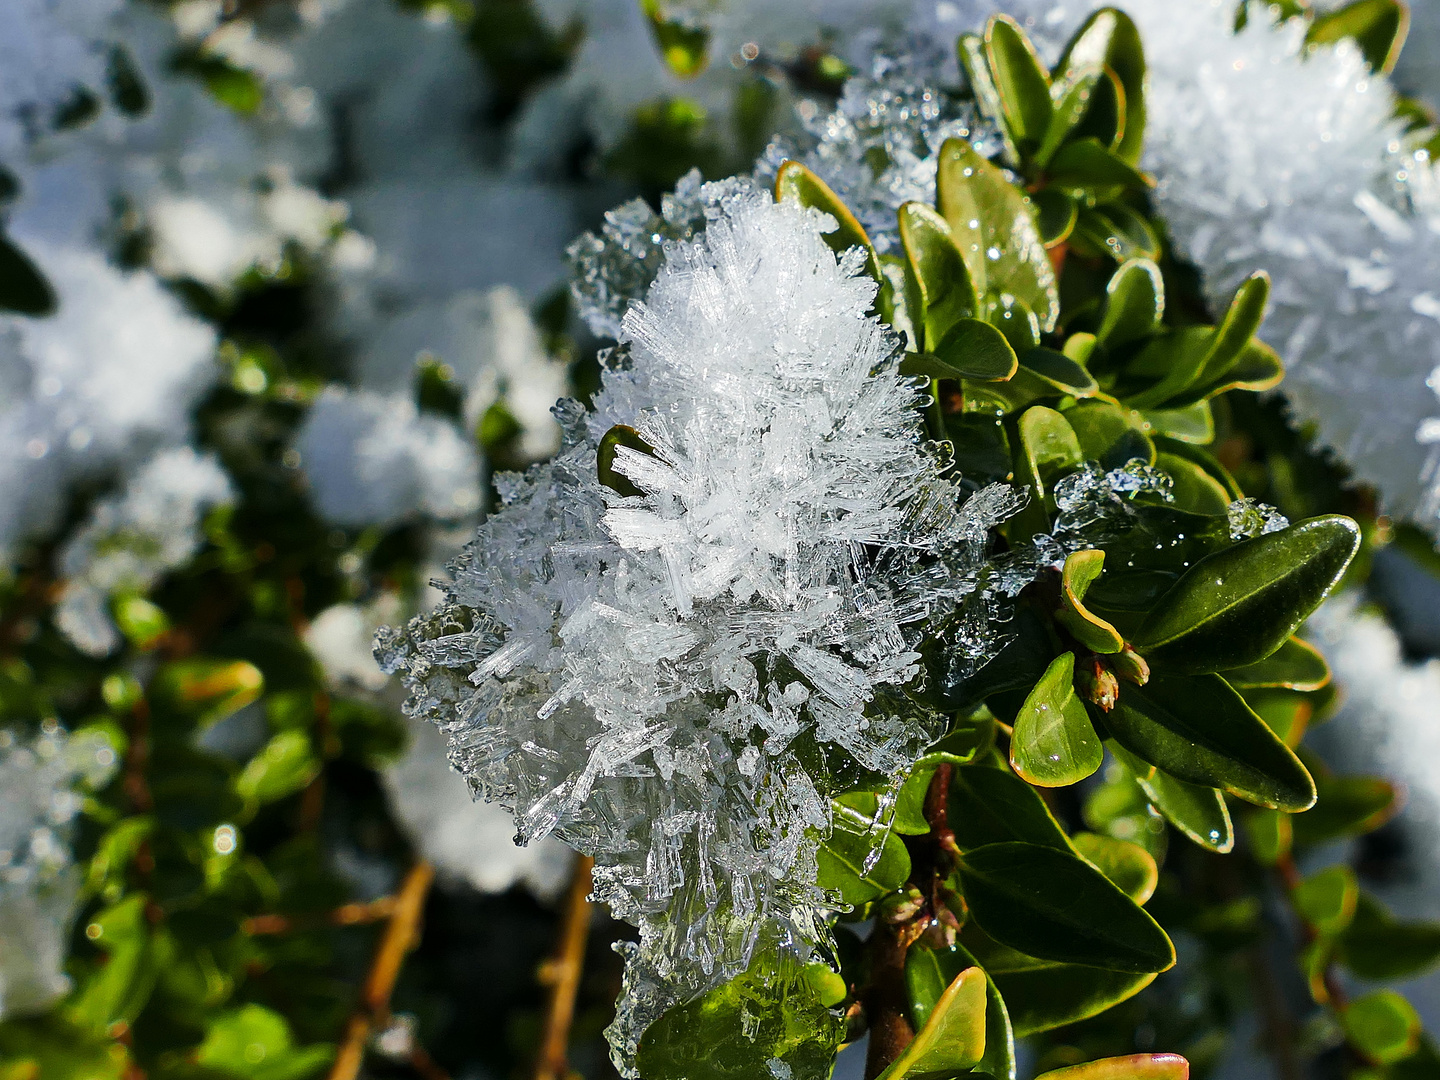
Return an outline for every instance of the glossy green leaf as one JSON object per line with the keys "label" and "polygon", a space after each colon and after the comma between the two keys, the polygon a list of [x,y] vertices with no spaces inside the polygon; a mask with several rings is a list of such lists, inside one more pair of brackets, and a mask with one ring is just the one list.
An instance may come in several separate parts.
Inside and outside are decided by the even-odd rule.
{"label": "glossy green leaf", "polygon": [[1087,549],[1071,553],[1063,565],[1061,579],[1061,607],[1056,615],[1057,620],[1068,629],[1081,644],[1095,652],[1108,654],[1119,653],[1125,645],[1123,638],[1113,625],[1085,607],[1082,599],[1089,587],[1101,573],[1105,559],[1104,551],[1097,549]]}
{"label": "glossy green leaf", "polygon": [[817,883],[822,888],[837,893],[845,903],[853,905],[864,903],[897,888],[904,883],[911,870],[910,857],[901,839],[882,823],[877,823],[872,815],[835,801],[832,805],[833,830],[817,852],[818,874]]}
{"label": "glossy green leaf", "polygon": [[1335,776],[1317,766],[1313,770],[1318,792],[1316,806],[1294,819],[1295,837],[1300,844],[1317,845],[1341,837],[1358,835],[1378,829],[1398,811],[1401,801],[1394,785],[1382,778],[1363,776]]}
{"label": "glossy green leaf", "polygon": [[1004,109],[988,58],[985,40],[981,34],[965,33],[957,39],[957,53],[960,67],[964,71],[977,105],[984,116],[994,124],[1003,142],[1005,159],[1008,164],[1019,166],[1020,156],[1005,119]]}
{"label": "glossy green leaf", "polygon": [[1134,23],[1127,15],[1113,7],[1099,9],[1087,18],[1067,45],[1057,68],[1057,78],[1076,68],[1101,63],[1114,72],[1123,90],[1124,121],[1117,149],[1123,158],[1132,164],[1139,163],[1146,129],[1146,108],[1145,99],[1146,65],[1141,37]]}
{"label": "glossy green leaf", "polygon": [[1062,414],[1041,405],[1027,409],[1020,418],[1018,428],[1027,475],[1025,479],[1036,499],[1043,498],[1057,479],[1083,464],[1084,458],[1077,438]]}
{"label": "glossy green leaf", "polygon": [[1028,783],[1043,787],[1069,786],[1093,774],[1103,762],[1103,746],[1073,688],[1074,653],[1066,652],[1057,657],[1029,693],[1016,718],[1010,749],[1010,760],[1017,774]]}
{"label": "glossy green leaf", "polygon": [[1309,808],[1315,801],[1315,784],[1297,757],[1218,675],[1176,676],[1156,672],[1145,686],[1125,685],[1115,708],[1104,716],[1104,725],[1117,742],[1133,754],[1182,780],[1201,785],[1221,788],[1258,805],[1295,812]]}
{"label": "glossy green leaf", "polygon": [[1010,1010],[1011,1022],[1017,1038],[1022,1038],[1088,1019],[1134,996],[1155,980],[1154,973],[1132,974],[1079,965],[1038,963],[1019,970],[992,973],[992,978]]}
{"label": "glossy green leaf", "polygon": [[31,316],[45,316],[54,313],[58,307],[58,300],[49,282],[31,259],[0,231],[0,311],[9,311]]}
{"label": "glossy green leaf", "polygon": [[1050,182],[1076,193],[1092,188],[1107,188],[1144,191],[1151,186],[1151,181],[1117,153],[1102,145],[1099,139],[1091,137],[1069,142],[1056,153],[1048,168]]}
{"label": "glossy green leaf", "polygon": [[1009,293],[1023,302],[1038,319],[1041,331],[1052,332],[1059,314],[1059,297],[1055,273],[1036,226],[1034,207],[1026,195],[1007,180],[1004,173],[963,139],[949,139],[941,147],[937,176],[937,206],[948,224],[979,295]]}
{"label": "glossy green leaf", "polygon": [[1333,935],[1347,929],[1354,917],[1359,895],[1359,885],[1354,873],[1348,866],[1338,865],[1317,872],[1305,878],[1293,891],[1292,900],[1298,913],[1320,934]]}
{"label": "glossy green leaf", "polygon": [[1102,64],[1093,64],[1083,67],[1070,69],[1057,81],[1052,83],[1050,92],[1054,107],[1044,138],[1034,157],[1034,166],[1042,171],[1091,110],[1098,84],[1109,78]]}
{"label": "glossy green leaf", "polygon": [[1232,499],[1230,493],[1216,480],[1190,460],[1167,452],[1159,452],[1155,464],[1172,478],[1173,482],[1171,493],[1175,506],[1193,513],[1217,516],[1224,516]]}
{"label": "glossy green leaf", "polygon": [[1009,15],[999,14],[991,17],[984,32],[985,55],[998,96],[1002,118],[1012,141],[1023,158],[1030,156],[1040,145],[1050,124],[1052,107],[1048,74],[1021,27]]}
{"label": "glossy green leaf", "polygon": [[1107,469],[1119,468],[1137,458],[1146,464],[1153,464],[1156,456],[1155,446],[1145,432],[1145,420],[1138,414],[1107,401],[1091,399],[1079,402],[1061,411],[1073,429],[1086,459],[1096,461]]}
{"label": "glossy green leaf", "polygon": [[1033,787],[1006,770],[978,765],[956,768],[949,796],[948,822],[962,851],[1006,841],[1024,841],[1030,844],[1049,846],[1064,851],[1070,850],[1069,840],[1043,800]]}
{"label": "glossy green leaf", "polygon": [[[1157,431],[1153,437],[1158,451],[1189,461],[1215,481],[1231,500],[1244,499],[1244,493],[1232,476],[1211,452],[1203,446],[1172,437]],[[1209,416],[1208,406],[1201,402],[1201,406]]]}
{"label": "glossy green leaf", "polygon": [[913,276],[918,285],[923,311],[921,323],[926,344],[943,341],[946,333],[961,319],[975,317],[979,309],[979,295],[968,265],[946,220],[924,203],[905,203],[899,210],[899,233]]}
{"label": "glossy green leaf", "polygon": [[1340,1019],[1349,1041],[1367,1057],[1381,1064],[1398,1062],[1414,1053],[1419,1047],[1423,1024],[1417,1012],[1404,996],[1393,990],[1381,989],[1352,1002],[1341,1012]]}
{"label": "glossy green leaf", "polygon": [[1106,746],[1135,778],[1145,796],[1167,821],[1190,840],[1216,853],[1228,853],[1234,845],[1234,830],[1228,808],[1221,792],[1212,787],[1188,783],[1168,774],[1136,756],[1113,740]]}
{"label": "glossy green leaf", "polygon": [[1139,257],[1154,259],[1160,256],[1160,241],[1145,218],[1121,202],[1113,201],[1094,207],[1082,207],[1072,237],[1072,243],[1080,254],[1095,257],[1109,257],[1121,262]]}
{"label": "glossy green leaf", "polygon": [[1302,639],[1292,636],[1275,652],[1255,664],[1222,672],[1227,682],[1237,689],[1282,688],[1307,692],[1315,691],[1330,683],[1331,673],[1327,663],[1319,651]]}
{"label": "glossy green leaf", "polygon": [[1016,353],[1001,331],[987,322],[976,319],[962,318],[954,323],[935,347],[934,358],[939,363],[931,366],[948,372],[940,375],[936,370],[911,372],[904,363],[901,368],[901,374],[928,374],[934,378],[968,379],[982,381],[1002,381],[1010,378],[1019,366]]}
{"label": "glossy green leaf", "polygon": [[1142,414],[1157,436],[1162,436],[1187,444],[1208,444],[1215,439],[1214,419],[1210,405],[1207,401],[1200,401],[1188,406],[1172,409],[1157,409],[1147,410]]}
{"label": "glossy green leaf", "polygon": [[1023,373],[1037,377],[1062,394],[1078,397],[1093,395],[1098,389],[1095,379],[1078,363],[1061,353],[1051,349],[1041,347],[1030,349],[1020,355],[1020,363]]}
{"label": "glossy green leaf", "polygon": [[1236,362],[1219,378],[1202,384],[1177,396],[1173,404],[1178,406],[1213,397],[1231,390],[1262,391],[1272,389],[1284,379],[1284,367],[1278,353],[1270,346],[1258,340],[1247,343]]}
{"label": "glossy green leaf", "polygon": [[1188,1061],[1178,1054],[1137,1054],[1102,1059],[1043,1073],[1037,1080],[1189,1080],[1190,1070]]}
{"label": "glossy green leaf", "polygon": [[1370,66],[1377,72],[1388,73],[1394,69],[1409,30],[1410,16],[1407,5],[1397,0],[1355,0],[1345,6],[1334,10],[1318,13],[1311,23],[1306,35],[1307,44],[1316,46],[1332,44],[1344,40],[1353,40],[1360,48]]}
{"label": "glossy green leaf", "polygon": [[989,293],[981,298],[980,317],[1001,332],[1014,350],[1020,354],[1025,354],[1039,346],[1040,328],[1038,318],[1022,300],[1008,293]]}
{"label": "glossy green leaf", "polygon": [[965,853],[958,866],[967,904],[978,925],[995,940],[1028,955],[1064,963],[1084,964],[1133,973],[1166,971],[1175,961],[1173,946],[1158,924],[1093,866],[1072,854],[1053,847],[1017,842],[990,844]]}
{"label": "glossy green leaf", "polygon": [[[944,948],[932,949],[917,944],[906,951],[905,974],[912,1026],[918,1030],[925,1026],[942,995],[963,971],[977,967],[977,960],[959,943]],[[974,1073],[989,1075],[996,1080],[1015,1080],[1017,1070],[1013,1032],[1005,1003],[992,979],[986,979],[985,1052],[974,1067]]]}
{"label": "glossy green leaf", "polygon": [[617,462],[622,467],[625,463],[626,454],[631,453],[654,457],[653,449],[637,430],[627,425],[618,424],[611,427],[602,438],[597,451],[597,472],[601,483],[623,497],[643,496],[645,492],[634,484],[622,468],[617,468]]}
{"label": "glossy green leaf", "polygon": [[1163,280],[1159,268],[1152,260],[1142,258],[1126,261],[1107,282],[1105,314],[1096,336],[1099,341],[1113,347],[1144,339],[1159,330],[1165,307]]}
{"label": "glossy green leaf", "polygon": [[1440,962],[1440,923],[1400,922],[1374,898],[1362,892],[1358,897],[1350,923],[1337,939],[1337,958],[1361,978],[1373,980],[1406,979],[1432,969]]}
{"label": "glossy green leaf", "polygon": [[301,731],[284,731],[273,737],[266,746],[250,760],[235,781],[235,791],[248,802],[261,804],[275,801],[299,791],[308,785],[320,771],[321,763],[314,753],[309,734]]}
{"label": "glossy green leaf", "polygon": [[884,282],[878,256],[865,230],[849,209],[827,184],[800,162],[787,159],[777,172],[774,196],[777,202],[793,201],[831,215],[837,221],[837,229],[822,235],[828,246],[838,254],[857,246],[866,252],[868,273],[878,282]]}
{"label": "glossy green leaf", "polygon": [[1041,241],[1047,249],[1056,247],[1068,239],[1078,219],[1079,205],[1075,199],[1059,190],[1047,188],[1031,194],[1032,201],[1035,208],[1037,227]]}
{"label": "glossy green leaf", "polygon": [[968,1070],[978,1063],[984,1055],[986,1039],[987,979],[980,968],[972,967],[960,973],[934,1003],[924,1024],[906,1048],[880,1075],[879,1080],[932,1080]]}
{"label": "glossy green leaf", "polygon": [[[1269,299],[1270,279],[1264,271],[1256,271],[1239,287],[1219,325],[1209,334],[1205,354],[1184,393],[1175,394],[1170,404],[1180,406],[1232,387],[1261,388],[1278,374],[1266,362],[1274,351],[1252,340],[1262,323]],[[1144,407],[1162,404],[1158,399],[1135,407]],[[1242,360],[1246,360],[1246,371],[1236,371]]]}
{"label": "glossy green leaf", "polygon": [[281,1015],[256,1004],[249,1004],[221,1014],[208,1027],[205,1038],[195,1053],[196,1063],[219,1073],[242,1080],[304,1080],[325,1068],[334,1057],[334,1047],[326,1045],[297,1048],[289,1025]]}
{"label": "glossy green leaf", "polygon": [[684,1005],[670,1009],[646,1029],[640,1041],[636,1067],[647,1080],[748,1080],[775,1075],[767,1062],[777,1060],[787,1067],[792,1080],[828,1080],[844,1033],[844,1021],[823,1004],[799,962],[787,954],[761,946],[746,973]]}
{"label": "glossy green leaf", "polygon": [[1153,894],[1158,883],[1158,867],[1155,859],[1142,847],[1137,844],[1114,837],[1088,832],[1078,832],[1072,836],[1072,843],[1079,854],[1098,869],[1137,904],[1144,905]]}
{"label": "glossy green leaf", "polygon": [[1176,672],[1200,672],[1224,670],[1256,663],[1278,650],[1337,583],[1360,545],[1360,530],[1353,520],[1333,514],[1303,521],[1284,529],[1244,541],[1198,561],[1158,603],[1131,642],[1154,666]]}

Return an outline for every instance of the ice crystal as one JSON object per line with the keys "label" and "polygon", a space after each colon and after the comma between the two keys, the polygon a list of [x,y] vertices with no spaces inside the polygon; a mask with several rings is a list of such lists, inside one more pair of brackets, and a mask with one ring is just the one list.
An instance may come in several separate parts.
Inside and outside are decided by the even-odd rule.
{"label": "ice crystal", "polygon": [[479,506],[478,464],[473,446],[443,417],[419,413],[407,394],[385,395],[330,386],[317,398],[295,441],[317,510],[329,521],[341,526],[391,525],[418,513],[451,520],[473,513]]}
{"label": "ice crystal", "polygon": [[[522,842],[554,834],[596,859],[595,896],[641,929],[611,1043],[627,1071],[641,1030],[662,1010],[742,970],[761,931],[804,953],[817,936],[816,842],[829,829],[828,793],[837,781],[814,761],[892,774],[934,730],[933,718],[900,690],[916,677],[918,628],[953,611],[975,589],[989,528],[1021,502],[1005,487],[984,490],[966,502],[919,431],[916,388],[897,374],[899,342],[867,312],[875,291],[854,251],[837,262],[820,235],[834,220],[733,183],[702,190],[709,224],[695,239],[672,243],[647,297],[627,310],[592,414],[571,402],[556,408],[566,440],[556,461],[498,481],[503,504],[457,564],[442,608],[377,641],[382,664],[405,675],[410,714],[435,720],[450,737],[452,758],[478,788],[513,811]],[[620,448],[613,467],[643,493],[626,497],[599,483],[596,460],[600,438],[616,423],[634,427],[652,453]]]}
{"label": "ice crystal", "polygon": [[55,610],[55,623],[80,650],[95,657],[109,654],[121,641],[108,612],[110,598],[127,594],[144,594],[168,571],[185,563],[201,546],[199,527],[207,510],[232,500],[234,494],[228,478],[214,457],[198,455],[192,448],[184,447],[158,452],[132,477],[122,495],[96,503],[86,524],[68,541],[59,561],[66,585]]}
{"label": "ice crystal", "polygon": [[69,988],[63,968],[70,930],[79,898],[80,875],[69,850],[73,822],[82,805],[82,791],[103,785],[117,764],[115,749],[104,737],[88,733],[69,736],[51,720],[32,739],[0,728],[0,1017],[42,1010]]}
{"label": "ice crystal", "polygon": [[1275,508],[1252,498],[1244,498],[1230,503],[1227,510],[1230,539],[1237,540],[1248,539],[1284,529],[1290,525],[1289,520]]}

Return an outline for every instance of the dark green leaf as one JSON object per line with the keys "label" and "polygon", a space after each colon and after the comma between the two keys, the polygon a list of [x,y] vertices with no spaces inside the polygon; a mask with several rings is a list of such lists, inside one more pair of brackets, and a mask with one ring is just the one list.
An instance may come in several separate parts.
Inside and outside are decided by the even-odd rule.
{"label": "dark green leaf", "polygon": [[1045,498],[1055,481],[1082,465],[1084,457],[1074,432],[1062,414],[1041,405],[1027,409],[1020,418],[1018,428],[1026,471],[1025,480],[1036,502]]}
{"label": "dark green leaf", "polygon": [[1420,1017],[1404,996],[1393,990],[1383,989],[1371,993],[1349,1004],[1341,1013],[1341,1022],[1350,1041],[1367,1057],[1382,1064],[1397,1062],[1418,1050],[1423,1027]]}
{"label": "dark green leaf", "polygon": [[1123,748],[1180,779],[1195,784],[1221,788],[1258,805],[1295,812],[1309,808],[1315,801],[1315,784],[1303,765],[1220,676],[1177,676],[1156,672],[1145,686],[1124,685],[1114,710],[1104,715],[1104,726]]}
{"label": "dark green leaf", "polygon": [[1056,69],[1058,77],[1075,68],[1101,62],[1113,71],[1123,89],[1124,123],[1117,149],[1130,164],[1138,164],[1142,150],[1146,125],[1145,85],[1146,67],[1141,37],[1133,21],[1116,8],[1106,7],[1089,16],[1069,42]]}
{"label": "dark green leaf", "polygon": [[1113,347],[1144,339],[1159,330],[1165,307],[1163,280],[1158,266],[1150,259],[1127,260],[1112,276],[1107,285],[1105,314],[1096,336],[1099,341]]}
{"label": "dark green leaf", "polygon": [[1212,787],[1187,783],[1134,756],[1116,743],[1110,742],[1109,747],[1116,758],[1122,762],[1135,777],[1145,796],[1167,821],[1188,838],[1201,846],[1218,853],[1227,853],[1233,848],[1234,834],[1231,817],[1221,792]]}
{"label": "dark green leaf", "polygon": [[1208,444],[1214,440],[1215,430],[1212,411],[1208,402],[1203,401],[1181,408],[1144,411],[1143,415],[1157,436],[1164,436],[1182,443],[1193,444]]}
{"label": "dark green leaf", "polygon": [[1043,332],[1053,331],[1059,312],[1059,298],[1054,269],[1041,241],[1030,199],[1007,180],[1004,173],[963,139],[948,139],[941,149],[937,177],[937,204],[968,267],[978,295],[1009,293],[1024,303],[1035,315]]}
{"label": "dark green leaf", "polygon": [[601,483],[623,497],[643,496],[645,492],[635,485],[623,469],[617,467],[617,462],[623,466],[629,453],[654,457],[654,450],[632,426],[618,424],[611,427],[601,439],[597,452],[597,472]]}
{"label": "dark green leaf", "polygon": [[925,1022],[913,1039],[880,1075],[879,1080],[941,1080],[970,1069],[983,1058],[986,1043],[987,979],[980,967],[973,967],[959,973],[933,1005]]}
{"label": "dark green leaf", "polygon": [[[939,701],[949,708],[963,709],[972,707],[993,694],[1015,690],[1028,690],[1046,670],[1055,654],[1045,625],[1028,606],[1022,606],[1006,630],[1015,636],[997,655],[970,677],[948,691],[942,691]],[[941,658],[926,654],[922,645],[922,655],[926,655],[930,682],[943,683],[942,670],[937,662]]]}
{"label": "dark green leaf", "polygon": [[1031,349],[1021,354],[1020,363],[1025,372],[1035,375],[1062,393],[1078,397],[1093,395],[1098,389],[1096,382],[1082,366],[1062,353],[1044,347]]}
{"label": "dark green leaf", "polygon": [[52,314],[57,310],[58,303],[55,293],[46,278],[30,258],[0,231],[0,311],[11,311],[30,316],[44,316]]}
{"label": "dark green leaf", "polygon": [[1144,191],[1151,185],[1149,179],[1130,164],[1119,154],[1102,145],[1099,139],[1091,137],[1070,142],[1060,149],[1050,164],[1048,174],[1051,182],[1062,188],[1077,192],[1092,188],[1126,189]]}
{"label": "dark green leaf", "polygon": [[1362,978],[1373,980],[1405,979],[1427,971],[1440,961],[1440,923],[1401,923],[1377,901],[1365,893],[1360,893],[1350,923],[1337,940],[1337,956],[1349,969]]}
{"label": "dark green leaf", "polygon": [[919,289],[923,310],[921,322],[926,345],[944,340],[944,336],[959,319],[975,317],[979,308],[979,296],[968,266],[945,219],[923,203],[905,203],[899,210],[899,233],[910,267]]}
{"label": "dark green leaf", "polygon": [[1107,256],[1119,262],[1137,257],[1158,258],[1160,251],[1159,241],[1146,219],[1123,203],[1108,202],[1093,208],[1082,208],[1072,238],[1072,243],[1080,254],[1095,257]]}
{"label": "dark green leaf", "polygon": [[1297,637],[1291,637],[1275,652],[1255,664],[1222,672],[1227,682],[1237,689],[1280,688],[1309,692],[1320,689],[1330,682],[1331,672],[1324,658],[1312,645]]}
{"label": "dark green leaf", "polygon": [[1099,83],[1109,77],[1101,64],[1090,64],[1083,67],[1070,69],[1052,85],[1051,96],[1055,104],[1044,138],[1034,157],[1034,167],[1043,170],[1089,112]]}
{"label": "dark green leaf", "polygon": [[300,731],[286,731],[275,735],[264,748],[250,760],[235,781],[235,791],[248,802],[261,804],[274,801],[303,789],[319,772],[321,763],[314,753],[309,735]]}
{"label": "dark green leaf", "polygon": [[1068,239],[1078,219],[1079,207],[1075,199],[1059,190],[1047,188],[1032,194],[1032,201],[1035,207],[1037,226],[1041,240],[1045,247],[1052,248]]}
{"label": "dark green leaf", "polygon": [[1103,747],[1073,687],[1074,654],[1066,651],[1056,658],[1030,692],[1016,717],[1010,749],[1010,760],[1017,774],[1024,780],[1037,786],[1058,787],[1076,783],[1098,770],[1103,761]]}
{"label": "dark green leaf", "polygon": [[[877,822],[872,815],[835,801],[832,805],[834,828],[817,853],[819,887],[838,893],[845,903],[856,906],[900,887],[909,875],[911,866],[909,854],[899,836],[893,833],[883,821]],[[873,856],[878,848],[878,858]]]}
{"label": "dark green leaf", "polygon": [[[917,944],[906,951],[905,972],[912,1026],[918,1030],[924,1027],[941,996],[963,971],[977,966],[977,962],[962,945],[956,944],[947,948],[931,949]],[[985,1052],[973,1071],[1001,1080],[1016,1080],[1014,1037],[1005,1003],[992,979],[986,979]]]}
{"label": "dark green leaf", "polygon": [[934,371],[909,371],[902,363],[901,374],[928,374],[936,378],[968,379],[984,381],[1002,381],[1010,378],[1015,372],[1018,362],[1015,352],[1001,331],[988,323],[977,319],[962,318],[953,324],[935,348],[935,357],[947,373],[939,374]]}
{"label": "dark green leaf", "polygon": [[1123,409],[1107,401],[1091,399],[1079,402],[1061,411],[1075,432],[1086,460],[1094,460],[1107,469],[1120,468],[1132,460],[1138,459],[1147,464],[1154,464],[1156,452],[1154,445],[1145,433],[1145,421],[1138,413]]}
{"label": "dark green leaf", "polygon": [[1186,458],[1165,452],[1157,454],[1155,465],[1172,478],[1173,484],[1171,492],[1175,505],[1179,508],[1193,513],[1216,516],[1224,516],[1232,499],[1230,494],[1223,486],[1200,467]]}
{"label": "dark green leaf", "polygon": [[1160,601],[1131,642],[1155,666],[1178,672],[1218,671],[1256,663],[1278,650],[1337,583],[1360,545],[1360,530],[1353,520],[1335,514],[1303,521],[1284,529],[1244,541],[1197,562]]}
{"label": "dark green leaf", "polygon": [[636,1064],[645,1080],[749,1080],[774,1075],[767,1063],[777,1059],[789,1068],[792,1080],[828,1080],[844,1031],[844,1021],[823,1005],[798,961],[774,948],[758,948],[748,971],[687,1004],[668,1011],[643,1032]]}
{"label": "dark green leaf", "polygon": [[1163,972],[1174,964],[1174,948],[1159,925],[1101,873],[1077,856],[1053,847],[1016,842],[989,844],[967,852],[958,864],[966,901],[977,924],[997,941],[1032,956],[1064,963],[1084,964],[1133,973]]}
{"label": "dark green leaf", "polygon": [[1077,832],[1072,838],[1072,842],[1079,854],[1092,864],[1137,904],[1144,905],[1153,894],[1158,883],[1158,867],[1154,858],[1143,848],[1136,844],[1118,838],[1087,832]]}
{"label": "dark green leaf", "polygon": [[985,321],[1000,331],[1014,350],[1018,353],[1027,353],[1038,345],[1040,338],[1040,328],[1038,319],[1025,302],[1008,293],[989,293],[982,298],[980,314]]}
{"label": "dark green leaf", "polygon": [[1348,39],[1353,40],[1360,48],[1370,66],[1377,72],[1388,73],[1393,71],[1408,33],[1410,16],[1407,6],[1398,0],[1356,0],[1342,8],[1317,14],[1307,31],[1306,42],[1313,46],[1330,44]]}
{"label": "dark green leaf", "polygon": [[1004,841],[1019,840],[1034,845],[1047,845],[1063,851],[1069,851],[1069,839],[1034,788],[1004,769],[974,765],[956,768],[949,796],[948,821],[961,850],[970,850]]}
{"label": "dark green leaf", "polygon": [[1379,828],[1398,811],[1400,803],[1395,786],[1381,778],[1364,776],[1335,776],[1318,766],[1313,769],[1318,793],[1316,806],[1294,819],[1295,838],[1300,844],[1315,845],[1346,836],[1358,835]]}
{"label": "dark green leaf", "polygon": [[1050,124],[1052,108],[1048,75],[1024,32],[1011,17],[1001,14],[990,17],[984,35],[985,54],[999,101],[1002,117],[1011,139],[1023,158],[1030,156],[1039,146]]}

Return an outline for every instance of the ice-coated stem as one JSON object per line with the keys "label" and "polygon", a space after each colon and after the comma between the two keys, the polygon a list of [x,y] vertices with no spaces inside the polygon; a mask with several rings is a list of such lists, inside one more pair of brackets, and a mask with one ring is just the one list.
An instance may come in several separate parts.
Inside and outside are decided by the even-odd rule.
{"label": "ice-coated stem", "polygon": [[534,1074],[535,1080],[564,1080],[570,1073],[568,1062],[568,1045],[590,923],[591,907],[589,896],[591,890],[593,860],[586,856],[577,856],[562,915],[561,933],[555,956],[545,964],[540,978],[552,987],[541,1046]]}

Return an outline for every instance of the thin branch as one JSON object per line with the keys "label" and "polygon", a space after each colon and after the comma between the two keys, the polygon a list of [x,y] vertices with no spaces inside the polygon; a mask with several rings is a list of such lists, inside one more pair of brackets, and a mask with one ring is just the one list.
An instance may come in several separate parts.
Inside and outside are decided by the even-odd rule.
{"label": "thin branch", "polygon": [[591,907],[589,897],[592,884],[593,859],[587,856],[577,856],[562,916],[561,932],[556,954],[541,968],[540,979],[552,989],[545,1019],[543,1038],[534,1073],[535,1080],[562,1080],[569,1076],[568,1047],[589,928]]}
{"label": "thin branch", "polygon": [[378,946],[357,1007],[347,1023],[346,1034],[329,1075],[329,1080],[355,1080],[363,1063],[366,1047],[374,1030],[388,1019],[390,999],[406,954],[418,941],[420,920],[435,871],[427,862],[419,861],[410,871],[396,896],[393,913]]}
{"label": "thin branch", "polygon": [[393,916],[398,904],[398,896],[391,895],[367,902],[359,902],[347,904],[325,913],[309,916],[290,916],[275,914],[259,915],[246,919],[242,924],[242,930],[250,936],[277,935],[299,930],[313,929],[325,926],[349,926],[362,925],[380,921]]}

